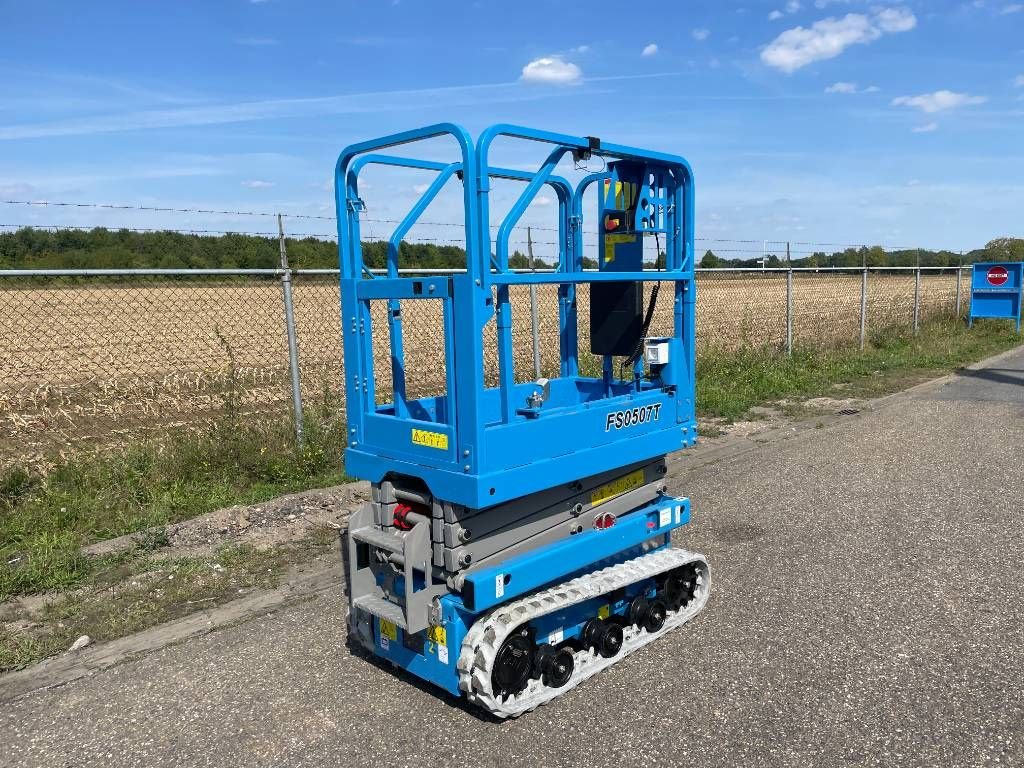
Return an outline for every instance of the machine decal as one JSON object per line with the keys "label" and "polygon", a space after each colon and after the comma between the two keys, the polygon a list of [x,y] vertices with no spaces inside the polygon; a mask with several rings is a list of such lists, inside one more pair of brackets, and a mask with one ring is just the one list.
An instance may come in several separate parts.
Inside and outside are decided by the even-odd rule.
{"label": "machine decal", "polygon": [[661,402],[651,405],[607,413],[605,431],[609,431],[613,428],[617,430],[655,421],[660,418]]}
{"label": "machine decal", "polygon": [[449,663],[449,653],[447,645],[447,635],[445,627],[440,625],[430,625],[427,630],[427,637],[428,641],[427,645],[429,653],[436,653],[439,662],[446,665]]}
{"label": "machine decal", "polygon": [[428,639],[432,642],[442,645],[446,645],[446,630],[444,626],[436,625],[431,625],[428,629]]}
{"label": "machine decal", "polygon": [[411,440],[413,444],[443,450],[448,450],[448,435],[444,433],[433,432],[431,431],[413,428],[411,431]]}
{"label": "machine decal", "polygon": [[397,626],[393,623],[385,619],[379,619],[380,635],[379,641],[382,649],[389,650],[390,641],[397,641]]}
{"label": "machine decal", "polygon": [[604,261],[609,264],[615,260],[615,248],[617,244],[624,243],[634,243],[637,239],[635,235],[619,234],[609,234],[604,236],[605,252]]}
{"label": "machine decal", "polygon": [[672,523],[673,511],[673,507],[664,507],[659,512],[659,527],[664,527],[669,525]]}
{"label": "machine decal", "polygon": [[594,490],[591,495],[591,506],[597,506],[625,492],[642,487],[645,483],[644,470],[636,470]]}

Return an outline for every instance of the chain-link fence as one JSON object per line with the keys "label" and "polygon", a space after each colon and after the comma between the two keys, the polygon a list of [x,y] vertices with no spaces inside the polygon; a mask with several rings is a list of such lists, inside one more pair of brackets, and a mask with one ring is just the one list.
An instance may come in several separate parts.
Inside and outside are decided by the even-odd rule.
{"label": "chain-link fence", "polygon": [[[61,453],[121,445],[183,425],[201,425],[223,417],[227,409],[240,416],[290,418],[296,394],[308,403],[324,400],[342,413],[344,380],[337,273],[330,270],[187,270],[0,271],[0,465]],[[910,331],[929,319],[964,315],[969,293],[958,269],[697,270],[698,353],[709,348],[768,347],[784,352],[796,346],[861,345],[875,331],[897,327]],[[533,293],[525,286],[512,287],[516,380],[527,380],[557,372],[559,353],[559,298],[556,286],[544,285]],[[412,397],[445,391],[444,335],[439,301],[402,301],[407,390]],[[392,384],[386,302],[373,302],[377,401],[389,400]],[[582,284],[576,292],[582,371],[597,372],[601,363],[589,353],[589,289]],[[659,293],[650,334],[668,334],[672,329],[673,292],[667,288]],[[484,329],[486,381],[498,380],[494,321]],[[294,392],[290,375],[289,336],[301,374]],[[285,276],[289,277],[293,313],[286,312]],[[646,285],[648,302],[654,285]]]}

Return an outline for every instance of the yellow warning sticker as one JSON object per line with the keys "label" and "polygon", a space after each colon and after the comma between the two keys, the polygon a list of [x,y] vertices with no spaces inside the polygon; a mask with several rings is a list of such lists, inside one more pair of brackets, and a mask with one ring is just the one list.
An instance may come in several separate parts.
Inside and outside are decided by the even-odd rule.
{"label": "yellow warning sticker", "polygon": [[591,506],[597,506],[623,493],[642,487],[645,482],[643,470],[636,470],[598,488],[591,493]]}
{"label": "yellow warning sticker", "polygon": [[432,642],[441,645],[446,645],[446,631],[444,626],[437,626],[431,625],[427,630],[428,639]]}
{"label": "yellow warning sticker", "polygon": [[413,428],[411,431],[411,443],[441,450],[447,450],[449,445],[448,434]]}
{"label": "yellow warning sticker", "polygon": [[622,243],[632,243],[636,241],[636,236],[627,234],[605,234],[604,239],[605,246],[604,261],[609,263],[615,260],[615,249],[617,244]]}
{"label": "yellow warning sticker", "polygon": [[598,612],[598,618],[605,619],[609,617],[611,612],[609,603],[599,607]]}
{"label": "yellow warning sticker", "polygon": [[379,619],[381,636],[395,642],[397,639],[397,626],[393,623],[384,619]]}

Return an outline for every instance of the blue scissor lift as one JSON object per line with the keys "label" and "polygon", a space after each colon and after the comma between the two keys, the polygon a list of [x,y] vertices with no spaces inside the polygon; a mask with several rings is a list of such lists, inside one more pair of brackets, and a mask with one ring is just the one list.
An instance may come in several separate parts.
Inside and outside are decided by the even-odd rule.
{"label": "blue scissor lift", "polygon": [[[689,500],[667,493],[665,455],[695,443],[695,413],[694,187],[691,170],[683,158],[574,136],[508,125],[487,128],[475,143],[459,125],[441,124],[352,145],[341,152],[336,171],[348,425],[346,473],[372,482],[372,500],[352,516],[345,545],[351,642],[502,717],[515,716],[550,700],[698,613],[707,599],[710,576],[703,556],[670,547],[670,533],[689,521]],[[370,164],[434,171],[436,176],[394,231],[388,243],[386,276],[370,272],[361,254],[359,173]],[[447,184],[461,184],[467,260],[464,272],[440,276],[399,274],[399,245]],[[524,285],[553,286],[559,303],[559,363],[557,377],[517,382],[513,349],[511,288]],[[427,398],[407,395],[402,305],[432,301],[440,310],[444,356],[444,390]],[[522,273],[509,269],[510,235],[531,202],[546,187],[558,200],[558,263],[553,271]],[[547,144],[550,153],[534,173],[493,166],[488,159],[494,140]],[[523,190],[491,238],[489,197],[494,178],[522,182]],[[644,283],[672,292],[672,334],[648,338],[655,297],[644,307]],[[449,163],[383,153],[440,136],[454,141],[459,154]],[[596,204],[600,270],[583,271],[584,201],[589,189]],[[393,393],[377,393],[373,339],[387,333]],[[592,372],[580,361],[577,292],[590,290],[589,347],[583,358],[603,361]],[[572,185],[554,171],[568,157],[579,163],[599,158],[603,168]],[[492,322],[497,343],[497,386],[485,379],[485,330]],[[665,268],[644,269],[644,237],[664,238]],[[386,308],[387,328],[373,324],[374,304]]]}

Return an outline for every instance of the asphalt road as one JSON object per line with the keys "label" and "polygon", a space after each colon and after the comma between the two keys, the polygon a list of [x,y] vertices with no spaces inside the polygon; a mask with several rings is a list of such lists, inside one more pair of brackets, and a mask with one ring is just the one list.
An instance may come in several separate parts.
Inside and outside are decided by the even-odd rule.
{"label": "asphalt road", "polygon": [[555,702],[516,721],[497,723],[344,650],[340,588],[293,607],[156,653],[56,689],[34,693],[0,707],[0,763],[6,766],[382,766],[885,765],[1024,765],[1024,478],[1024,349],[942,387],[893,398],[822,429],[811,429],[722,462],[695,467],[684,456],[673,465],[673,485],[693,498],[695,518],[678,543],[707,554],[713,572],[713,596],[700,618]]}

